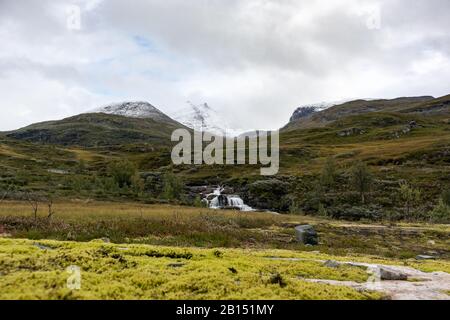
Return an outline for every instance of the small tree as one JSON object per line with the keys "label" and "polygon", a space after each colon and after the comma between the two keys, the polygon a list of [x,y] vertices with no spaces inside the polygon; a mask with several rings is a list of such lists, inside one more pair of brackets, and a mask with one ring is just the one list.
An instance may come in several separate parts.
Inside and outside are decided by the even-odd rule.
{"label": "small tree", "polygon": [[328,213],[325,207],[321,202],[319,205],[318,211],[318,215],[322,217],[326,217],[328,214]]}
{"label": "small tree", "polygon": [[321,177],[321,181],[324,186],[328,187],[332,187],[335,185],[337,177],[337,167],[334,158],[330,157],[328,157],[322,170]]}
{"label": "small tree", "polygon": [[11,183],[6,186],[6,190],[3,193],[0,199],[0,203],[2,203],[6,198],[10,192],[14,191],[15,187],[15,185]]}
{"label": "small tree", "polygon": [[438,204],[431,213],[431,217],[429,218],[434,222],[450,223],[450,190],[445,190],[442,194],[439,200]]}
{"label": "small tree", "polygon": [[184,189],[184,185],[182,181],[172,173],[166,173],[163,178],[163,198],[170,200],[181,199]]}
{"label": "small tree", "polygon": [[76,171],[77,173],[81,173],[80,174],[85,172],[86,168],[86,164],[84,160],[85,159],[80,159],[77,166]]}
{"label": "small tree", "polygon": [[290,214],[295,215],[301,214],[302,212],[302,210],[300,206],[299,201],[297,198],[292,198],[291,200],[291,204],[289,208],[289,210]]}
{"label": "small tree", "polygon": [[442,199],[440,199],[438,204],[433,210],[431,213],[430,220],[433,222],[449,223],[450,221],[450,206],[446,205]]}
{"label": "small tree", "polygon": [[139,195],[140,194],[144,191],[145,185],[144,181],[138,173],[137,173],[132,177],[131,181],[132,187],[134,192]]}
{"label": "small tree", "polygon": [[47,200],[48,212],[48,216],[46,217],[50,220],[53,216],[55,213],[55,211],[53,209],[53,199],[50,195]]}
{"label": "small tree", "polygon": [[27,195],[27,200],[30,205],[32,208],[33,216],[36,223],[37,220],[37,214],[39,206],[39,202],[38,198],[32,195],[28,194]]}
{"label": "small tree", "polygon": [[126,186],[129,187],[133,184],[133,177],[137,174],[137,170],[134,164],[126,160],[121,161],[116,161],[111,163],[108,168],[109,173],[120,188],[122,188]]}
{"label": "small tree", "polygon": [[406,216],[409,217],[411,209],[419,202],[421,197],[421,191],[412,187],[406,182],[402,182],[400,185],[399,193],[400,191],[400,197],[404,204],[405,212]]}
{"label": "small tree", "polygon": [[365,204],[366,199],[365,194],[370,191],[372,184],[373,180],[372,175],[369,169],[365,163],[361,162],[357,162],[351,169],[351,178],[353,186],[360,195],[362,204]]}

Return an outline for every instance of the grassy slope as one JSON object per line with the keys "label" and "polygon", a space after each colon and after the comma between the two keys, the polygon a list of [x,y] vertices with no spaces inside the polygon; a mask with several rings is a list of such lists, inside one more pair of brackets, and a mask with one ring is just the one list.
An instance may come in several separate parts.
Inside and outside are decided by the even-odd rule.
{"label": "grassy slope", "polygon": [[[327,156],[333,156],[343,163],[352,163],[356,160],[364,160],[376,165],[395,163],[400,164],[409,161],[423,167],[423,162],[431,168],[435,163],[448,166],[448,159],[439,155],[450,146],[450,127],[447,117],[427,117],[411,114],[378,112],[347,117],[322,128],[296,130],[283,132],[281,136],[281,173],[301,175],[318,170]],[[64,167],[75,165],[81,159],[92,165],[100,167],[110,160],[126,157],[139,164],[142,170],[170,164],[170,144],[139,143],[139,139],[132,143],[124,143],[123,138],[118,139],[113,131],[99,134],[122,144],[121,146],[89,147],[61,147],[32,144],[3,137],[0,142],[0,166],[8,165],[12,168],[27,164],[31,167],[41,168],[49,165]],[[257,166],[220,166],[219,173],[216,167],[207,166],[203,167],[187,166],[178,170],[189,178],[202,177],[211,177],[215,175],[232,176],[252,175],[260,174]],[[353,128],[361,128],[365,133],[342,137],[338,133]],[[419,126],[406,133],[401,132],[411,120],[415,120]],[[124,134],[120,130],[116,134]],[[96,137],[93,141],[99,141]]]}

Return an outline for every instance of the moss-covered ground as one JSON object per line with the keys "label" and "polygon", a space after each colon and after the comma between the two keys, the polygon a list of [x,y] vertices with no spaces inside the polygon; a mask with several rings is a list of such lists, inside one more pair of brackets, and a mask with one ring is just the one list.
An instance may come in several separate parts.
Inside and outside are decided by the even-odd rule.
{"label": "moss-covered ground", "polygon": [[[419,224],[379,224],[346,222],[312,217],[217,211],[196,208],[122,203],[82,203],[76,202],[56,202],[53,209],[56,214],[47,220],[45,207],[41,206],[35,221],[28,204],[19,202],[3,202],[0,209],[0,299],[383,299],[383,294],[357,290],[353,288],[308,282],[307,279],[365,282],[369,276],[365,268],[341,264],[338,268],[327,267],[322,262],[327,260],[361,262],[408,266],[427,272],[442,271],[450,273],[449,244],[449,227],[445,225]],[[305,223],[313,224],[320,235],[320,245],[312,247],[301,245],[295,239],[294,226]],[[71,290],[66,286],[69,275],[66,270],[70,266],[78,266],[81,270],[81,290]],[[434,254],[437,260],[416,260],[417,254]]]}
{"label": "moss-covered ground", "polygon": [[[314,278],[365,282],[368,276],[365,270],[359,267],[343,266],[335,269],[326,267],[322,263],[308,260],[302,261],[274,260],[265,257],[285,255],[300,257],[304,255],[287,252],[234,249],[202,249],[109,244],[94,241],[86,243],[0,239],[0,299],[380,299],[381,295],[368,292],[358,292],[353,289],[305,282],[301,278]],[[81,270],[81,290],[71,290],[66,286],[69,275],[66,270],[71,265],[78,266]]]}

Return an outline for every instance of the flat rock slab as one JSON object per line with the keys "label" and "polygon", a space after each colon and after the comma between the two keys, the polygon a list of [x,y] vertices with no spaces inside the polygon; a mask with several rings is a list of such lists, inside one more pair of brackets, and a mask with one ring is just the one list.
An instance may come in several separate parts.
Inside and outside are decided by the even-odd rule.
{"label": "flat rock slab", "polygon": [[[393,300],[450,300],[450,296],[445,292],[450,292],[450,274],[443,272],[439,272],[427,273],[410,267],[351,262],[314,259],[297,258],[265,257],[272,260],[289,261],[295,261],[299,262],[306,261],[312,261],[321,263],[330,266],[335,265],[333,261],[340,265],[346,265],[366,268],[370,276],[367,282],[363,283],[359,283],[351,281],[342,281],[319,279],[308,279],[300,278],[300,280],[310,282],[352,287],[358,290],[371,290],[381,292]],[[381,280],[381,269],[393,272],[401,278],[405,276],[409,279],[414,279],[414,281],[396,280]]]}
{"label": "flat rock slab", "polygon": [[[387,295],[391,300],[450,300],[450,296],[446,294],[450,289],[450,274],[443,272],[426,273],[409,267],[380,265],[363,263],[355,263],[349,262],[348,265],[361,266],[367,267],[371,276],[367,282],[363,283],[348,281],[323,280],[319,279],[311,279],[305,280],[310,282],[344,286],[348,286],[360,290],[371,290],[381,292]],[[381,270],[388,270],[401,277],[405,276],[411,279],[415,279],[415,282],[402,280],[381,280]]]}
{"label": "flat rock slab", "polygon": [[418,255],[416,258],[416,260],[435,260],[436,258],[435,256],[425,255]]}

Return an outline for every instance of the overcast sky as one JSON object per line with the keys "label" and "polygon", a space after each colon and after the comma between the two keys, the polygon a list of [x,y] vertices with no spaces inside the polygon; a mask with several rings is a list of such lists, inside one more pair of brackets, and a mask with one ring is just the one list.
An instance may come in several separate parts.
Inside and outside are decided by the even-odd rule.
{"label": "overcast sky", "polygon": [[[63,1],[42,0],[0,0],[0,130],[14,129],[34,122],[61,118],[90,110],[109,103],[131,100],[145,100],[172,116],[189,101],[198,104],[205,102],[218,111],[236,128],[255,129],[274,129],[284,125],[296,107],[304,104],[353,98],[391,98],[401,96],[426,95],[442,96],[450,93],[450,1],[444,0],[213,0],[80,0]],[[77,5],[82,19],[77,20]]]}

